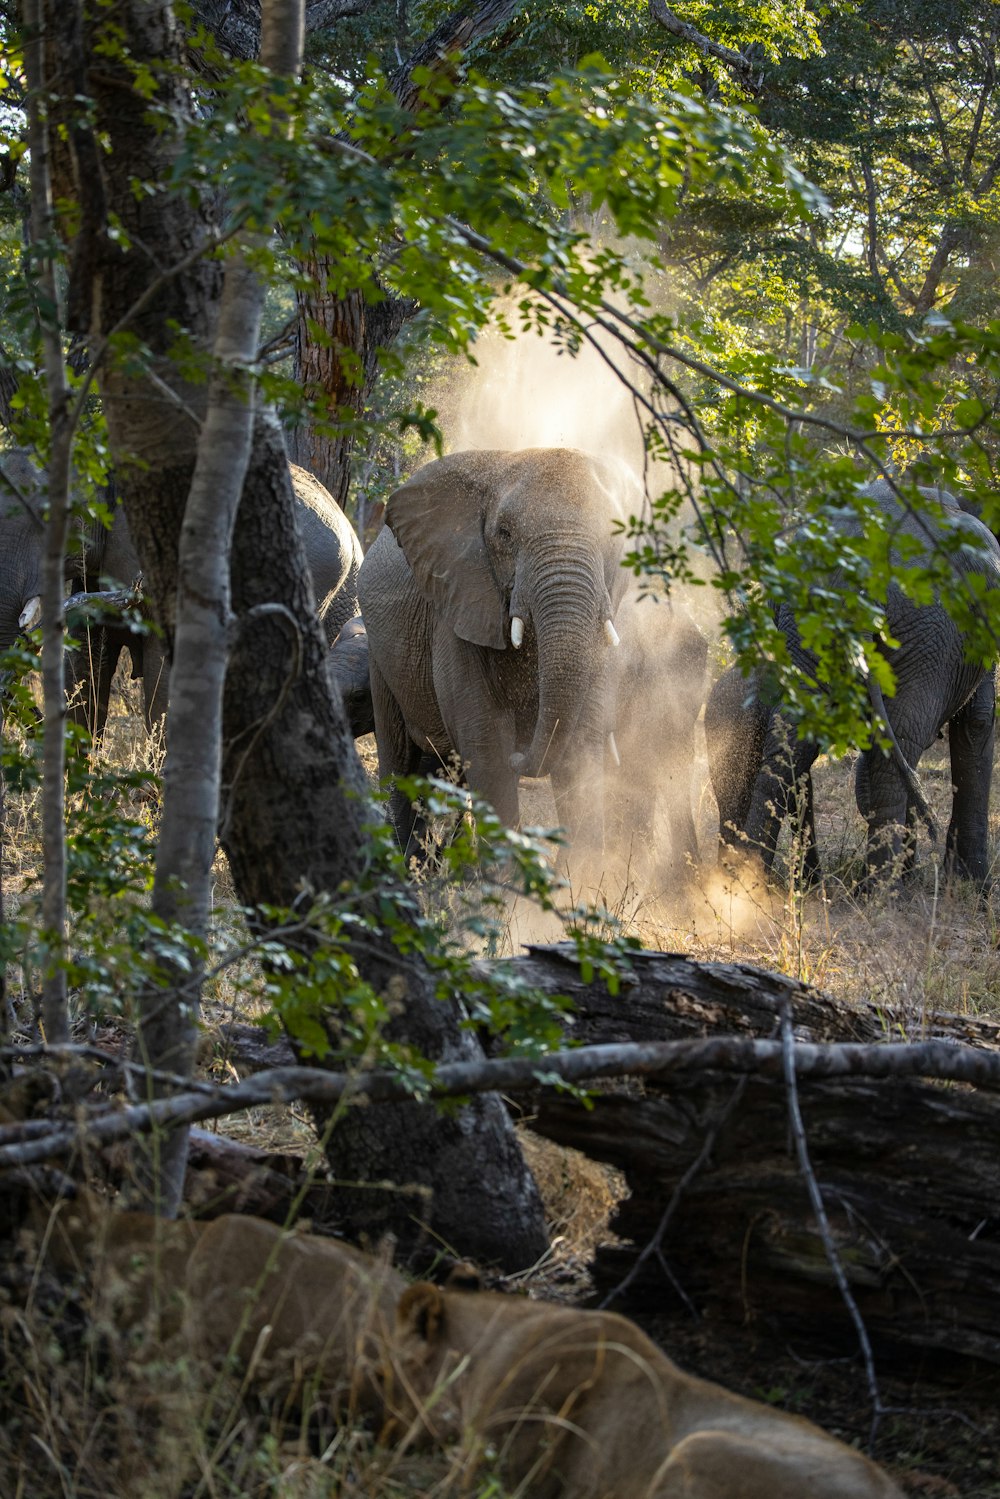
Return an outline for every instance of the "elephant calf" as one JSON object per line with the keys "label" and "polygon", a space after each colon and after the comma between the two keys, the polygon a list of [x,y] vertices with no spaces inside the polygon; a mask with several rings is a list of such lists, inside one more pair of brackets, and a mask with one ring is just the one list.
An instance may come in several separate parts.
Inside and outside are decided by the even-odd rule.
{"label": "elephant calf", "polygon": [[370,681],[368,640],[365,625],[360,616],[355,616],[344,625],[333,644],[328,657],[330,670],[341,695],[352,734],[357,737],[374,732],[375,724]]}

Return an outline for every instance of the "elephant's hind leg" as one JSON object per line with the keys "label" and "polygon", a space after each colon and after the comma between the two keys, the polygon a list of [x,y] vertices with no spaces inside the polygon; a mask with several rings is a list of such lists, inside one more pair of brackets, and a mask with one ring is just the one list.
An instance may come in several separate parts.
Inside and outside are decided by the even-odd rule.
{"label": "elephant's hind leg", "polygon": [[[911,821],[907,786],[894,760],[873,747],[864,753],[862,771],[860,761],[857,782],[858,805],[868,824],[867,847],[868,884],[873,886],[887,881],[898,882],[913,864],[915,830]],[[908,764],[915,770],[922,748],[915,738],[901,735],[897,728],[896,735],[900,749]]]}
{"label": "elephant's hind leg", "polygon": [[400,848],[408,858],[416,841],[418,819],[416,807],[396,782],[396,778],[419,774],[421,767],[422,751],[409,734],[403,714],[374,659],[370,658],[369,664],[372,705],[381,782],[391,782],[389,801],[389,815]]}

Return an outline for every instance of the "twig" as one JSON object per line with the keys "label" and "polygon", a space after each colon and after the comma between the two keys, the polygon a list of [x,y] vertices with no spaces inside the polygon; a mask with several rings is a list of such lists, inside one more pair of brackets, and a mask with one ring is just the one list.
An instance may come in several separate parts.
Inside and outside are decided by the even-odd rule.
{"label": "twig", "polygon": [[873,1412],[868,1443],[873,1444],[884,1409],[876,1375],[873,1352],[867,1330],[852,1292],[830,1226],[822,1194],[811,1163],[798,1097],[796,1055],[791,1009],[786,1000],[780,1016],[781,1042],[789,1121],[799,1164],[827,1258],[839,1291],[856,1330],[862,1354]]}

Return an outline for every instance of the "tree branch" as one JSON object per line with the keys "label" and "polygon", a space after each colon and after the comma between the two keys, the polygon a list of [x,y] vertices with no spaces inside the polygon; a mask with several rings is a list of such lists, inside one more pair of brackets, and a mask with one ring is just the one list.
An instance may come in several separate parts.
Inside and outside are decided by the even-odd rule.
{"label": "tree branch", "polygon": [[[230,1115],[252,1107],[296,1100],[361,1106],[398,1102],[413,1097],[412,1083],[387,1069],[355,1074],[331,1073],[315,1067],[285,1066],[258,1073],[237,1084],[206,1092],[203,1086],[78,1124],[54,1124],[48,1136],[23,1141],[23,1124],[0,1125],[0,1169],[70,1155],[84,1144],[101,1145],[154,1129]],[[783,1042],[725,1036],[695,1041],[604,1044],[542,1055],[449,1063],[438,1066],[427,1089],[427,1098],[443,1099],[493,1091],[517,1092],[555,1083],[578,1085],[598,1079],[625,1076],[667,1077],[673,1074],[707,1071],[736,1075],[786,1076]],[[966,1083],[1000,1093],[1000,1054],[963,1044],[931,1040],[923,1043],[833,1044],[797,1043],[792,1059],[796,1078],[874,1077],[920,1078]],[[43,1052],[55,1060],[64,1054],[60,1047]],[[18,1048],[6,1048],[0,1055],[17,1057]],[[108,1057],[117,1067],[121,1059]]]}
{"label": "tree branch", "polygon": [[390,81],[391,88],[402,108],[414,113],[420,102],[419,90],[412,80],[416,68],[438,68],[454,54],[463,53],[472,45],[511,20],[522,4],[522,0],[479,0],[479,3],[461,6],[447,16],[411,55]]}
{"label": "tree branch", "polygon": [[650,0],[649,10],[652,17],[667,32],[692,46],[704,56],[712,57],[723,64],[742,87],[755,98],[762,92],[764,78],[763,70],[751,64],[743,54],[713,40],[688,23],[681,20],[667,7],[664,0]]}

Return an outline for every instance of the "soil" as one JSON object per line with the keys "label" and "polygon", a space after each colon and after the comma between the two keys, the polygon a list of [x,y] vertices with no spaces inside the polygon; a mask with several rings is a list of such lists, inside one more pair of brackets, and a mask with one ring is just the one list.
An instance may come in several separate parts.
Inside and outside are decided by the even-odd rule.
{"label": "soil", "polygon": [[655,1317],[641,1320],[646,1331],[686,1370],[716,1381],[747,1396],[809,1418],[843,1440],[864,1450],[890,1472],[907,1495],[946,1499],[997,1499],[1000,1494],[1000,1370],[971,1365],[939,1372],[927,1367],[876,1376],[883,1413],[873,1427],[873,1407],[862,1359],[814,1361],[795,1349],[762,1342],[751,1330],[737,1331],[687,1319]]}

